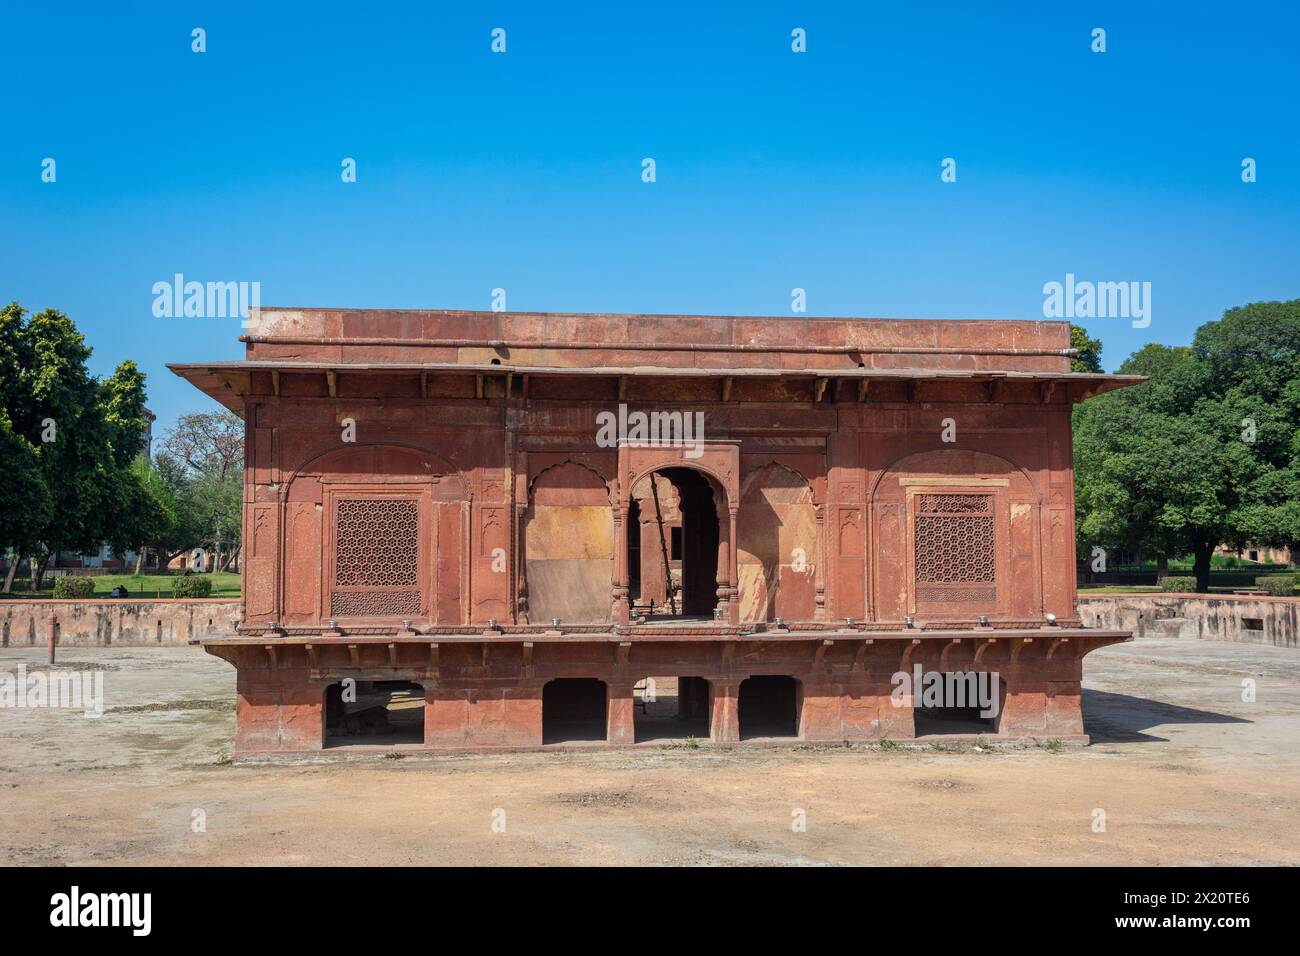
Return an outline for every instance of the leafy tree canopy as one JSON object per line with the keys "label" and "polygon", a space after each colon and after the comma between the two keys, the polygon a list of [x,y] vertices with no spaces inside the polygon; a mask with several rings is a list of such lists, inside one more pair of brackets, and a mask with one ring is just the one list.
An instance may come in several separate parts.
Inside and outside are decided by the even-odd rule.
{"label": "leafy tree canopy", "polygon": [[159,544],[160,550],[174,554],[193,546],[212,546],[219,531],[224,565],[238,550],[241,543],[244,448],[244,426],[242,420],[228,411],[184,415],[161,443],[154,467],[163,475],[173,495],[174,507],[173,545]]}
{"label": "leafy tree canopy", "polygon": [[1103,371],[1100,359],[1102,344],[1099,339],[1091,338],[1085,329],[1076,325],[1070,325],[1070,346],[1078,352],[1071,360],[1071,370],[1077,372],[1090,372],[1099,373]]}
{"label": "leafy tree canopy", "polygon": [[54,551],[97,551],[103,542],[139,544],[149,523],[157,519],[130,465],[142,449],[146,429],[144,376],[132,361],[123,362],[107,381],[91,377],[86,364],[92,352],[70,318],[55,309],[28,315],[16,302],[0,309],[0,439],[6,463],[5,518],[0,520],[0,549],[13,550],[15,559],[31,555],[38,563],[35,585]]}
{"label": "leafy tree canopy", "polygon": [[1300,543],[1300,440],[1296,425],[1300,411],[1300,301],[1256,303],[1226,311],[1222,319],[1200,327],[1190,348],[1147,344],[1120,367],[1120,373],[1149,375],[1148,383],[1096,397],[1075,410],[1076,500],[1081,551],[1100,543],[1164,557],[1192,553],[1199,590],[1207,590],[1211,554],[1219,543],[1294,547]]}

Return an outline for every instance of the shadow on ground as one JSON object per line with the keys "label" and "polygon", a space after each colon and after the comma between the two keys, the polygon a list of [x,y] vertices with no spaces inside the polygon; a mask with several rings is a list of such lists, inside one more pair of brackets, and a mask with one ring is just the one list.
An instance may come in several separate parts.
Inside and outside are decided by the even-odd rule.
{"label": "shadow on ground", "polygon": [[1082,692],[1082,706],[1085,732],[1090,735],[1092,743],[1160,742],[1167,738],[1141,732],[1151,727],[1170,724],[1229,724],[1252,723],[1244,718],[1175,705],[1153,699],[1084,688]]}

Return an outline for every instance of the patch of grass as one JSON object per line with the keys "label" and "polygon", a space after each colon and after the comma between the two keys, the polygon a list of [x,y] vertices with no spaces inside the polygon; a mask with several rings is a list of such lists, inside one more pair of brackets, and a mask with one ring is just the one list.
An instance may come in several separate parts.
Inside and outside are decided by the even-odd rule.
{"label": "patch of grass", "polygon": [[189,699],[168,703],[156,703],[115,707],[108,709],[107,713],[114,714],[127,714],[195,710],[206,710],[232,713],[236,711],[236,701],[225,699]]}
{"label": "patch of grass", "polygon": [[1061,741],[1057,739],[1050,739],[1048,740],[1041,740],[1037,741],[1037,746],[1042,749],[1052,753],[1059,753],[1063,748]]}
{"label": "patch of grass", "polygon": [[223,766],[232,764],[233,760],[232,755],[227,751],[223,750],[219,751],[214,761],[214,764]]}
{"label": "patch of grass", "polygon": [[897,751],[902,749],[900,744],[888,738],[881,738],[879,745],[881,750],[890,751]]}
{"label": "patch of grass", "polygon": [[578,793],[560,794],[553,799],[562,804],[586,807],[624,807],[632,805],[635,801],[631,791],[587,791]]}
{"label": "patch of grass", "polygon": [[[124,573],[98,576],[86,576],[81,579],[93,582],[93,598],[107,598],[115,587],[121,586],[126,588],[130,598],[172,598],[174,582],[185,579],[183,574],[145,574],[137,575]],[[240,596],[240,574],[231,572],[218,572],[201,576],[212,581],[211,598],[236,598]],[[12,592],[8,594],[0,594],[0,599],[53,598],[54,579],[46,578],[47,587],[35,592],[26,589],[27,581],[18,576],[13,583]]]}
{"label": "patch of grass", "polygon": [[1117,594],[1140,593],[1160,593],[1161,589],[1158,585],[1091,585],[1085,584],[1079,586],[1079,594]]}

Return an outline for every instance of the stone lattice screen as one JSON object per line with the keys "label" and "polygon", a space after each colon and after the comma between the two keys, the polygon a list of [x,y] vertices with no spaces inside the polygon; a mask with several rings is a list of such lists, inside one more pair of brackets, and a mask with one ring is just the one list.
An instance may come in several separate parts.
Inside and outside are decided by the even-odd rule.
{"label": "stone lattice screen", "polygon": [[923,494],[918,496],[915,529],[916,596],[918,603],[991,602],[996,601],[996,540],[993,496],[985,494]]}
{"label": "stone lattice screen", "polygon": [[420,525],[418,502],[409,499],[363,498],[341,498],[335,502],[335,578],[330,598],[330,613],[338,617],[394,617],[419,615],[421,608],[421,593],[418,585]]}

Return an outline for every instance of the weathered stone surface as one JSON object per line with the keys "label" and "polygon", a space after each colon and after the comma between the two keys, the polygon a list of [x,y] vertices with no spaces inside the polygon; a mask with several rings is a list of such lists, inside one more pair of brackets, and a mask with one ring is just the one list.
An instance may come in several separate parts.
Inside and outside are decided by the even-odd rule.
{"label": "weathered stone surface", "polygon": [[1150,594],[1079,595],[1079,608],[1085,623],[1091,626],[1132,631],[1137,638],[1154,637],[1270,643],[1282,647],[1300,647],[1300,598],[1289,598],[1246,595],[1194,594]]}
{"label": "weathered stone surface", "polygon": [[136,599],[32,600],[16,598],[0,600],[0,646],[44,645],[47,640],[49,614],[55,613],[59,645],[68,647],[178,645],[232,629],[238,622],[241,612],[239,599]]}

